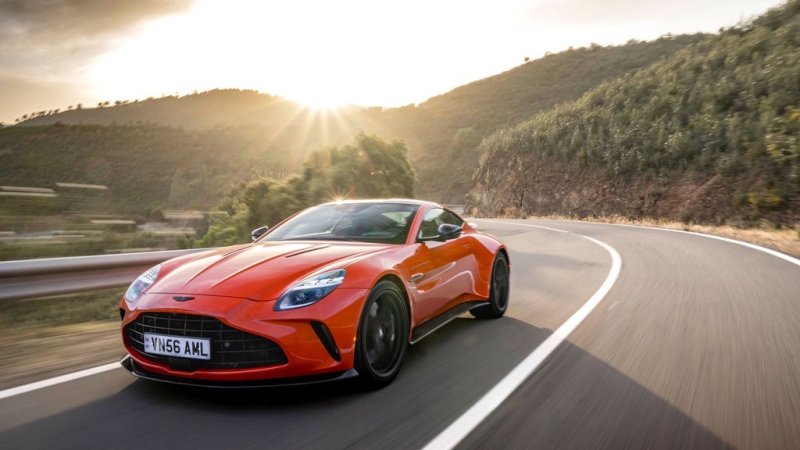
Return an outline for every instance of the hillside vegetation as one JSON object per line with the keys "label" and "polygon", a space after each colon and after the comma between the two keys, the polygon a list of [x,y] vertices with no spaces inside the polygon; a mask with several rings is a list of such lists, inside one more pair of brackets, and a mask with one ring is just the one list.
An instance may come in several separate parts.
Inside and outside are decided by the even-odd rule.
{"label": "hillside vegetation", "polygon": [[[363,129],[380,130],[363,109],[344,109],[340,115],[327,114],[250,91],[213,91],[179,98],[165,98],[108,108],[74,111],[35,118],[20,125],[0,129],[0,185],[27,186],[51,189],[57,182],[101,184],[109,187],[112,198],[110,213],[146,214],[151,210],[196,208],[207,209],[217,204],[232,183],[264,175],[280,177],[299,171],[306,156],[319,149],[347,143]],[[247,119],[238,120],[229,105],[240,103]],[[260,107],[278,102],[276,106],[267,113]],[[83,123],[83,119],[101,122],[103,126]],[[183,126],[190,123],[207,125],[203,128]],[[50,125],[30,125],[45,121],[56,121]]]}
{"label": "hillside vegetation", "polygon": [[13,127],[0,130],[0,185],[52,187],[58,182],[107,185],[111,196],[108,213],[145,214],[154,209],[171,208],[209,208],[219,201],[231,182],[256,176],[261,170],[275,175],[297,170],[302,159],[278,145],[270,145],[268,132],[256,127],[230,127],[193,131],[153,125],[127,126],[81,126],[66,125],[42,127]]}
{"label": "hillside vegetation", "polygon": [[469,207],[481,214],[549,214],[650,216],[706,222],[752,222],[765,219],[778,224],[796,223],[800,214],[800,1],[794,0],[753,21],[692,44],[648,68],[631,73],[593,89],[578,100],[543,113],[515,127],[500,131],[481,143],[482,159],[474,177],[475,187],[470,195]]}
{"label": "hillside vegetation", "polygon": [[531,61],[503,73],[462,86],[418,105],[385,110],[377,118],[384,128],[409,143],[411,157],[419,176],[418,192],[422,197],[445,202],[462,203],[471,185],[471,175],[478,166],[479,156],[477,147],[481,140],[501,128],[516,124],[536,113],[550,109],[559,104],[577,99],[588,90],[608,80],[612,80],[632,71],[646,67],[685,46],[703,39],[703,34],[677,36],[667,36],[651,42],[632,41],[624,45],[603,47],[596,45],[584,48],[572,49]]}

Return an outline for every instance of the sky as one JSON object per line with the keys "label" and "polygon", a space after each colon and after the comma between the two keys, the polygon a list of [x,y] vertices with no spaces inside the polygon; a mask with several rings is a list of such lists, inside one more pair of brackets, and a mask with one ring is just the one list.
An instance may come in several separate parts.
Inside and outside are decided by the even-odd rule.
{"label": "sky", "polygon": [[631,39],[650,40],[667,33],[713,32],[752,17],[782,3],[778,0],[411,0],[396,1],[353,0],[0,0],[0,122],[11,123],[23,114],[81,103],[88,107],[101,101],[132,100],[220,88],[254,89],[322,108],[346,104],[389,107],[418,103],[469,82],[497,74],[545,54],[596,43],[604,45],[621,44]]}

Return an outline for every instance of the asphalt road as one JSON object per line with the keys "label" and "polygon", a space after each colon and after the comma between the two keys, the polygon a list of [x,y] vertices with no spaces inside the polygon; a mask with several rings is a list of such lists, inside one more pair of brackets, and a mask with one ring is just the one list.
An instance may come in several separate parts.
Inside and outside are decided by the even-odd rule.
{"label": "asphalt road", "polygon": [[160,448],[164,447],[245,448],[420,448],[439,434],[549,336],[595,293],[609,273],[611,258],[604,249],[574,233],[590,236],[613,246],[622,257],[622,272],[605,299],[533,375],[459,445],[465,448],[800,448],[800,267],[750,248],[699,236],[655,230],[568,222],[519,222],[560,228],[569,234],[517,225],[479,222],[509,246],[512,263],[512,298],[508,316],[491,322],[460,318],[412,348],[402,373],[391,386],[377,392],[362,392],[350,382],[309,387],[236,392],[182,388],[137,381],[120,369],[0,400],[0,445],[4,448]]}

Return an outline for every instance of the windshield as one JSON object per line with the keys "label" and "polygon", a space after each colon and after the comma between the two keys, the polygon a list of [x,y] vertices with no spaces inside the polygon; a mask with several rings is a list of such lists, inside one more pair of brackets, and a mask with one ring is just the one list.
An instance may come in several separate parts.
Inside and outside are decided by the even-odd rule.
{"label": "windshield", "polygon": [[418,205],[387,203],[342,203],[324,205],[308,209],[270,232],[261,240],[266,241],[301,240],[336,240],[399,244],[405,243],[415,214],[418,209]]}

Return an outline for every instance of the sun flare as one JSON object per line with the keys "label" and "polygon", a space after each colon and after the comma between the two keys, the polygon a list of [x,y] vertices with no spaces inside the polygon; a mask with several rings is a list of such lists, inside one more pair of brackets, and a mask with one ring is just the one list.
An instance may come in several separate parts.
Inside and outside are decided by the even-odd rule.
{"label": "sun flare", "polygon": [[[491,68],[482,68],[480,74],[464,69],[455,81],[438,68],[466,61],[465,54],[433,48],[430,55],[408,50],[423,45],[431,46],[432,37],[421,31],[409,34],[400,24],[419,17],[416,7],[406,10],[359,3],[359,14],[349,14],[356,5],[348,0],[351,10],[334,3],[314,3],[315,13],[310,14],[306,3],[281,3],[232,0],[228,2],[199,1],[186,13],[154,20],[141,26],[134,32],[118,40],[110,51],[97,56],[85,69],[95,97],[107,100],[146,98],[152,96],[182,94],[219,88],[252,89],[293,100],[316,110],[333,110],[347,105],[374,106],[397,106],[420,102],[454,85],[476,79],[491,72]],[[368,13],[382,20],[365,22],[361,14]]]}
{"label": "sun flare", "polygon": [[309,92],[291,93],[285,96],[288,99],[298,103],[311,110],[322,112],[334,112],[344,107],[348,104],[348,101],[330,92],[317,92],[311,91]]}
{"label": "sun flare", "polygon": [[[230,14],[230,9],[216,3],[200,2],[184,16],[172,16],[151,22],[118,44],[114,50],[95,59],[87,71],[97,96],[114,100],[118,98],[143,98],[151,96],[178,94],[228,87],[257,90],[289,99],[315,110],[334,110],[349,104],[373,105],[384,101],[374,90],[374,79],[379,78],[360,65],[370,63],[356,59],[346,51],[353,46],[345,31],[326,30],[327,23],[312,24],[332,37],[324,41],[315,33],[299,33],[280,20],[264,28],[264,18],[279,15],[297,16],[301,14],[291,8],[264,4],[247,4],[253,14],[240,16],[234,21],[221,21],[220,17]],[[354,74],[344,69],[356,69]],[[213,28],[219,33],[208,33]]]}
{"label": "sun flare", "polygon": [[[181,14],[167,16],[144,23],[133,31],[116,39],[107,51],[94,57],[82,70],[94,97],[100,100],[129,100],[225,88],[251,89],[293,100],[316,110],[332,110],[348,105],[392,107],[420,103],[453,87],[492,75],[520,63],[523,55],[533,56],[593,42],[609,43],[624,42],[631,37],[654,38],[664,31],[616,26],[601,32],[603,39],[597,40],[598,30],[590,27],[565,28],[544,22],[532,27],[535,17],[526,12],[535,1],[513,0],[507,9],[493,7],[491,2],[474,2],[409,0],[401,7],[383,2],[368,2],[363,0],[275,2],[244,0],[197,0],[190,9]],[[442,39],[442,18],[451,17],[455,9],[459,11],[459,21],[448,21],[447,35],[452,39]],[[695,32],[700,25],[685,25]]]}

